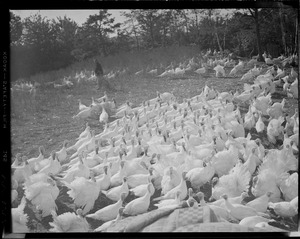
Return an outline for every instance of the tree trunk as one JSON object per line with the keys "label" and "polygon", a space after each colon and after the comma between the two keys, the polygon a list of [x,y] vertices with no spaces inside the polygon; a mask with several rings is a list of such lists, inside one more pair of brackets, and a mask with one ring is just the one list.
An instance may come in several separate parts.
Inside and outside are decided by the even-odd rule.
{"label": "tree trunk", "polygon": [[252,53],[254,52],[254,48],[253,48],[249,55],[249,58],[252,58]]}
{"label": "tree trunk", "polygon": [[214,29],[216,37],[217,42],[219,49],[219,50],[222,54],[222,49],[220,40],[218,34],[217,28],[218,24],[218,18],[217,18],[215,23],[214,24]]}
{"label": "tree trunk", "polygon": [[254,9],[255,26],[256,28],[257,39],[258,55],[259,55],[258,57],[258,61],[264,61],[263,57],[262,56],[261,41],[260,34],[259,17],[258,13],[258,9]]}
{"label": "tree trunk", "polygon": [[296,17],[296,25],[295,40],[295,44],[293,45],[295,45],[294,49],[294,53],[297,53],[298,49],[298,20]]}
{"label": "tree trunk", "polygon": [[154,36],[153,27],[153,23],[151,19],[150,26],[150,35],[152,48],[156,47],[154,45]]}
{"label": "tree trunk", "polygon": [[[208,10],[209,21],[211,29],[212,29],[214,24],[212,18],[212,10]],[[214,35],[215,35],[213,32],[213,30],[210,35],[211,35],[212,41],[212,45],[211,49],[213,50],[215,46],[215,39]]]}
{"label": "tree trunk", "polygon": [[136,30],[133,19],[131,19],[132,26],[133,28],[132,27],[133,30],[136,42],[138,52],[140,49],[139,42]]}
{"label": "tree trunk", "polygon": [[[282,42],[284,48],[284,52],[286,56],[287,55],[287,51],[286,36],[285,32],[283,19],[282,15],[282,11],[281,7],[278,8],[279,12],[280,26],[281,30]],[[280,7],[280,3],[278,1],[278,3]]]}
{"label": "tree trunk", "polygon": [[195,14],[196,28],[196,33],[197,35],[196,40],[196,44],[200,46],[200,39],[199,41],[200,37],[200,34],[198,20],[198,14],[196,10],[195,9]]}
{"label": "tree trunk", "polygon": [[222,53],[222,49],[219,39],[218,34],[216,29],[215,28],[215,33],[217,41],[218,46],[221,53]]}
{"label": "tree trunk", "polygon": [[227,19],[226,21],[225,25],[226,23],[225,28],[223,42],[223,47],[225,51],[226,47],[226,38],[227,24]]}
{"label": "tree trunk", "polygon": [[186,15],[184,11],[183,13],[185,20],[186,34],[186,39],[189,44],[190,42],[189,31],[188,20]]}
{"label": "tree trunk", "polygon": [[139,51],[140,50],[140,46],[138,37],[136,31],[134,30],[135,39],[136,39],[137,50]]}
{"label": "tree trunk", "polygon": [[178,29],[177,18],[175,14],[174,19],[174,23],[175,27],[174,32],[174,38],[178,40],[175,40],[175,43],[180,44],[180,40],[178,34]]}
{"label": "tree trunk", "polygon": [[100,38],[99,36],[101,45],[102,52],[104,56],[108,56],[107,50],[106,47],[106,43],[101,30],[99,26],[99,34]]}

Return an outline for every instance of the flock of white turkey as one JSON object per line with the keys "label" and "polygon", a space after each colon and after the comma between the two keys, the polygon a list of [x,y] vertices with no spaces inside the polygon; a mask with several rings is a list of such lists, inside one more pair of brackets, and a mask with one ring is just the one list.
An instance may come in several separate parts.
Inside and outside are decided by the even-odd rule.
{"label": "flock of white turkey", "polygon": [[[39,157],[29,159],[18,153],[12,165],[12,203],[20,203],[17,207],[12,208],[13,232],[29,232],[28,222],[30,217],[23,210],[29,204],[35,209],[36,217],[41,219],[50,216],[49,232],[79,232],[104,231],[123,217],[145,214],[149,209],[175,207],[188,198],[194,197],[196,206],[208,205],[215,213],[220,220],[247,226],[261,227],[267,230],[272,226],[267,223],[273,221],[270,215],[298,224],[293,219],[298,213],[298,155],[299,117],[297,108],[292,116],[285,115],[285,98],[280,102],[273,103],[271,97],[277,85],[284,81],[283,89],[290,97],[298,98],[298,77],[293,68],[289,75],[286,70],[273,66],[263,75],[253,59],[246,63],[240,60],[237,65],[228,59],[217,62],[208,62],[195,71],[199,74],[204,74],[208,66],[213,65],[217,76],[225,77],[224,65],[234,67],[228,75],[235,76],[246,64],[255,66],[242,76],[241,80],[253,79],[253,84],[244,84],[244,92],[219,92],[205,85],[200,94],[180,103],[172,93],[157,93],[157,97],[144,102],[138,107],[133,108],[129,102],[117,108],[114,100],[109,100],[107,94],[93,102],[91,106],[86,106],[79,102],[79,112],[74,118],[88,118],[94,109],[101,113],[98,120],[105,125],[104,131],[97,135],[87,123],[86,129],[78,137],[75,144],[68,147],[68,141],[64,141],[62,150],[52,152],[50,157],[46,157],[44,146],[39,147]],[[62,190],[68,191],[64,195],[72,200],[73,210],[62,213],[58,210],[57,203]],[[182,67],[176,68],[172,66],[158,77],[182,74],[187,70]],[[259,135],[265,135],[274,147],[266,149],[260,138],[253,139],[250,132],[255,132]],[[96,202],[100,197],[111,201],[109,205],[95,208]],[[110,109],[116,109],[117,120],[109,122]],[[97,221],[100,226],[92,230],[90,224],[92,219]],[[247,114],[242,114],[240,106],[249,106]],[[24,195],[18,195],[20,186],[24,191]],[[212,192],[204,191],[203,187],[209,187]],[[249,202],[243,200],[250,197]]]}

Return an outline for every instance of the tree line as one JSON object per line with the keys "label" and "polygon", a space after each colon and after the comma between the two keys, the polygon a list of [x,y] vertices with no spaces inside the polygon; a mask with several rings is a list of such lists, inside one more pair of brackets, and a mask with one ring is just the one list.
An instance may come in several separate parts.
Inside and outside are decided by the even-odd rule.
{"label": "tree line", "polygon": [[275,57],[281,54],[287,55],[296,52],[298,47],[298,14],[297,9],[290,7],[283,7],[279,4],[278,8],[232,9],[224,15],[220,9],[134,9],[120,13],[127,19],[122,23],[116,23],[114,17],[106,10],[101,10],[96,14],[90,15],[84,23],[80,26],[73,20],[65,16],[52,20],[42,17],[39,13],[23,19],[11,12],[10,27],[10,38],[12,62],[11,67],[12,80],[42,72],[63,68],[75,62],[98,56],[106,56],[119,53],[120,51],[147,50],[159,47],[166,47],[172,45],[184,46],[189,45],[197,45],[200,50],[214,49],[221,52],[232,52],[243,57],[249,57],[259,54],[260,58],[264,50]]}

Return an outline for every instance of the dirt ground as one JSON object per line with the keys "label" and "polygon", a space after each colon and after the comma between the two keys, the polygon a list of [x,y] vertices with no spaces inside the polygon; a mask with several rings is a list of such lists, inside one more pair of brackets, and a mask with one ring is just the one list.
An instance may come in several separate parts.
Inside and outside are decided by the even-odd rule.
{"label": "dirt ground", "polygon": [[[30,158],[38,155],[38,149],[41,144],[45,147],[47,156],[53,150],[59,150],[62,146],[64,139],[68,140],[70,145],[74,144],[76,137],[85,129],[85,122],[71,118],[78,113],[78,99],[81,99],[82,103],[87,105],[91,104],[91,97],[98,98],[103,96],[103,91],[96,91],[96,83],[87,82],[72,89],[63,90],[51,89],[42,89],[37,92],[36,100],[32,107],[28,107],[19,115],[13,114],[11,118],[11,150],[14,157],[18,152]],[[110,99],[115,98],[118,106],[122,104],[127,100],[135,105],[139,105],[144,101],[156,97],[156,91],[173,93],[180,103],[185,98],[189,98],[200,93],[202,88],[206,85],[212,87],[220,92],[232,90],[242,92],[244,84],[253,82],[241,82],[240,77],[234,78],[216,78],[213,70],[210,70],[206,75],[202,76],[193,74],[187,75],[181,78],[165,78],[143,77],[127,79],[123,81],[124,91],[107,92]],[[296,107],[298,107],[298,101],[288,97],[286,105],[289,114],[293,114]],[[104,129],[97,120],[90,119],[89,123],[92,129],[94,129],[96,134]],[[272,101],[280,101],[285,96],[279,86],[276,93],[272,97]],[[231,68],[225,71],[230,72]]]}

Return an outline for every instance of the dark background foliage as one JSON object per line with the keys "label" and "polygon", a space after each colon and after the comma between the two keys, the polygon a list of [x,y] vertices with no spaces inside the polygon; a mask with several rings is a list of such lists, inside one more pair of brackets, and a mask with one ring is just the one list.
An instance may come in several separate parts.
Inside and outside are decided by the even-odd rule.
{"label": "dark background foliage", "polygon": [[220,9],[156,9],[144,10],[136,9],[121,13],[127,18],[122,24],[114,22],[115,20],[107,10],[99,10],[99,13],[88,17],[85,23],[80,26],[74,21],[67,17],[50,20],[38,14],[23,19],[11,12],[10,31],[12,81],[42,72],[60,69],[72,64],[97,56],[105,56],[112,55],[122,52],[146,50],[174,45],[184,46],[191,45],[197,45],[200,50],[212,49],[212,50],[233,52],[242,57],[250,57],[267,51],[273,58],[283,54],[288,55],[297,51],[298,14],[296,9],[280,5],[276,8],[244,9],[233,10],[230,15],[220,15]]}

